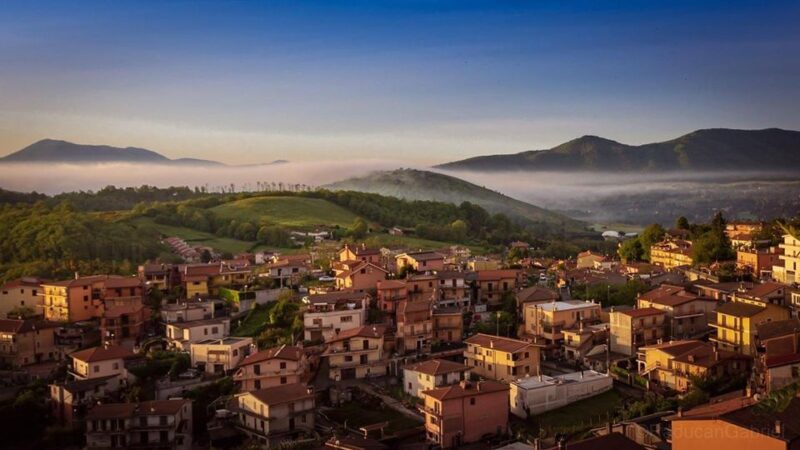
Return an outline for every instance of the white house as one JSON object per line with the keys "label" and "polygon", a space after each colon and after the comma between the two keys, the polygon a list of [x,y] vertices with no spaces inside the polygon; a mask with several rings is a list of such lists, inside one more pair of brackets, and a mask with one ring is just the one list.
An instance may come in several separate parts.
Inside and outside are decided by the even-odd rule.
{"label": "white house", "polygon": [[199,320],[188,322],[179,322],[167,324],[166,329],[167,339],[171,347],[184,351],[188,351],[191,344],[210,339],[221,339],[227,337],[230,332],[230,318],[218,318],[216,319]]}
{"label": "white house", "polygon": [[528,377],[514,381],[510,385],[510,407],[513,414],[524,419],[529,415],[538,414],[565,406],[571,403],[598,395],[611,389],[613,385],[613,380],[609,375],[589,370],[579,371],[553,377],[541,375]]}

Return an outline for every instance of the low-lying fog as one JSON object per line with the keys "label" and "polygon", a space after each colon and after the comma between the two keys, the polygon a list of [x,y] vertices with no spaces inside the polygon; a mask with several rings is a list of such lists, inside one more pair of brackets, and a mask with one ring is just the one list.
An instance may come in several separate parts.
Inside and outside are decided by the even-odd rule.
{"label": "low-lying fog", "polygon": [[[602,173],[507,172],[501,173],[443,172],[536,205],[561,211],[575,218],[594,222],[644,224],[656,221],[669,225],[680,214],[694,221],[708,220],[716,210],[723,210],[729,218],[762,219],[799,214],[800,210],[800,176],[796,173],[763,173],[743,171],[719,173]],[[357,160],[349,161],[292,162],[280,164],[256,166],[176,166],[117,163],[90,165],[54,164],[0,164],[0,188],[26,192],[34,191],[51,194],[82,190],[97,190],[107,185],[124,186],[203,186],[213,192],[234,184],[236,191],[254,190],[259,182],[309,185],[314,187],[379,170],[389,170],[409,165],[398,161]]]}

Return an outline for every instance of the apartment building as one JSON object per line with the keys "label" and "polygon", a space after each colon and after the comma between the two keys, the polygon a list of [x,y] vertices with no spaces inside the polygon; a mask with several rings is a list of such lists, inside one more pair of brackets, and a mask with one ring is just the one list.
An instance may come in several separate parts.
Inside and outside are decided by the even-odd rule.
{"label": "apartment building", "polygon": [[108,377],[82,380],[70,380],[52,383],[48,386],[49,392],[50,409],[53,416],[59,424],[71,426],[77,422],[84,419],[88,410],[111,393],[114,386],[109,386]]}
{"label": "apartment building", "polygon": [[81,277],[76,274],[75,279],[43,283],[42,287],[44,316],[46,320],[60,322],[72,322],[83,321],[101,317],[106,307],[122,306],[142,303],[143,287],[139,278],[104,275]]}
{"label": "apartment building", "polygon": [[465,364],[470,368],[472,374],[490,379],[509,382],[527,375],[538,375],[540,371],[540,357],[541,345],[515,339],[479,333],[465,340],[467,347],[464,351]]}
{"label": "apartment building", "polygon": [[19,279],[9,281],[0,287],[0,318],[6,318],[10,312],[16,309],[29,309],[38,314],[42,312],[42,308],[44,298],[41,294],[42,290],[41,283],[44,281],[33,277],[24,277]]}
{"label": "apartment building", "polygon": [[4,365],[14,368],[18,368],[43,362],[59,360],[61,357],[61,353],[55,342],[56,323],[35,319],[16,320],[12,319],[0,319],[0,361]]}
{"label": "apartment building", "polygon": [[405,280],[380,280],[376,286],[376,295],[378,307],[383,311],[389,313],[394,313],[396,310],[399,303],[408,299],[408,288]]}
{"label": "apartment building", "polygon": [[227,337],[220,339],[209,339],[196,342],[191,345],[190,350],[191,365],[207,373],[216,374],[222,374],[229,373],[235,369],[240,363],[244,359],[249,355],[254,346],[252,337]]}
{"label": "apartment building", "polygon": [[569,404],[595,396],[613,389],[613,378],[607,374],[600,373],[590,370],[585,370],[551,377],[543,375],[521,378],[509,384],[510,410],[512,414],[523,419],[527,419],[532,415],[563,407]]}
{"label": "apartment building", "polygon": [[238,419],[237,428],[251,439],[264,446],[271,448],[276,448],[285,443],[291,443],[304,434],[311,434],[314,429],[315,405],[315,396],[312,388],[300,383],[295,383],[264,388],[235,395],[235,409]]}
{"label": "apartment building", "polygon": [[282,385],[300,383],[303,379],[308,370],[308,359],[302,348],[293,346],[283,345],[252,353],[241,363],[234,377],[234,381],[240,383],[242,391],[250,391]]}
{"label": "apartment building", "polygon": [[404,391],[409,395],[423,399],[422,392],[424,391],[459,383],[464,380],[468,380],[470,372],[469,367],[452,361],[440,359],[434,359],[408,365],[403,370],[403,385]]}
{"label": "apartment building", "polygon": [[333,380],[359,379],[385,375],[388,371],[387,362],[387,356],[384,351],[384,343],[385,327],[380,325],[369,325],[343,331],[328,341],[328,346],[322,356],[328,359],[329,365],[329,377]]}
{"label": "apartment building", "polygon": [[650,246],[650,263],[656,265],[660,266],[666,269],[672,269],[683,266],[693,266],[693,260],[691,256],[692,250],[692,242],[687,240],[669,238]]}
{"label": "apartment building", "polygon": [[201,298],[192,298],[179,301],[176,303],[168,303],[163,305],[160,312],[161,316],[161,321],[166,324],[180,322],[187,322],[212,319],[215,314],[215,302]]}
{"label": "apartment building", "polygon": [[520,312],[522,312],[527,304],[531,304],[552,303],[561,300],[559,293],[553,290],[539,286],[532,286],[523,289],[517,292],[516,295],[517,306]]}
{"label": "apartment building", "polygon": [[432,302],[425,300],[419,300],[417,301],[404,301],[399,304],[396,314],[397,326],[395,335],[397,351],[402,354],[415,352],[418,353],[430,353],[433,335]]}
{"label": "apartment building", "polygon": [[680,339],[693,338],[706,333],[709,327],[708,323],[714,319],[716,306],[718,302],[714,299],[698,295],[688,291],[683,287],[664,284],[637,297],[637,309],[654,308],[666,312],[666,335],[672,339]]}
{"label": "apartment building", "polygon": [[737,256],[736,263],[737,269],[747,272],[758,278],[771,278],[772,274],[773,266],[781,264],[781,259],[782,249],[779,247],[764,248],[766,249],[752,248],[741,248],[737,250]]}
{"label": "apartment building", "polygon": [[201,264],[182,264],[177,267],[179,283],[184,287],[186,298],[214,296],[219,295],[219,287],[237,288],[248,284],[252,276],[252,268],[248,260],[228,260],[211,263]]}
{"label": "apartment building", "polygon": [[773,278],[778,281],[785,284],[800,283],[800,239],[789,234],[783,235],[783,243],[779,244],[779,248],[783,250],[783,254],[779,256],[781,263],[773,266],[772,271]]}
{"label": "apartment building", "polygon": [[476,283],[478,290],[478,299],[482,304],[497,305],[501,304],[504,295],[515,292],[518,288],[522,287],[523,271],[507,269],[509,270],[483,270],[477,271],[476,279]]}
{"label": "apartment building", "polygon": [[439,271],[444,270],[444,255],[436,252],[425,251],[423,252],[418,252],[404,253],[400,254],[395,257],[396,270],[399,273],[405,270],[410,270],[417,272]]}
{"label": "apartment building", "polygon": [[369,248],[364,245],[352,247],[347,244],[339,251],[338,256],[339,262],[353,262],[351,261],[366,262],[381,265],[381,253],[379,249]]}
{"label": "apartment building", "polygon": [[455,307],[441,307],[433,309],[432,313],[433,327],[433,342],[459,343],[462,342],[464,333],[464,321],[462,309]]}
{"label": "apartment building", "polygon": [[102,343],[108,345],[122,345],[132,349],[144,334],[146,321],[150,318],[150,310],[138,301],[132,301],[129,305],[106,307],[100,319],[100,327]]}
{"label": "apartment building", "polygon": [[526,338],[533,339],[538,339],[551,346],[557,346],[563,342],[563,329],[577,329],[583,326],[595,324],[601,322],[601,305],[593,301],[552,301],[548,303],[529,303],[525,304],[523,317],[524,323],[523,333]]}
{"label": "apartment building", "polygon": [[720,349],[736,352],[751,356],[756,354],[756,331],[759,324],[774,321],[790,319],[790,311],[782,306],[771,304],[760,304],[734,300],[721,305],[717,308],[715,323],[710,325],[716,329],[716,334],[711,336],[710,340],[717,343]]}
{"label": "apartment building", "polygon": [[610,311],[610,351],[628,356],[635,356],[640,347],[658,343],[665,338],[667,325],[666,312],[651,307],[630,310]]}
{"label": "apartment building", "polygon": [[173,287],[171,276],[173,272],[173,268],[172,265],[164,264],[146,264],[138,266],[137,271],[138,277],[145,287],[159,290],[166,293]]}
{"label": "apartment building", "polygon": [[695,340],[686,340],[682,341],[674,341],[640,348],[638,362],[640,375],[647,377],[653,383],[681,392],[687,392],[691,386],[693,377],[705,378],[710,377],[732,377],[749,373],[752,363],[752,357],[734,352],[723,350],[718,350],[713,344]]}
{"label": "apartment building", "polygon": [[191,450],[192,446],[192,400],[181,399],[177,400],[147,401],[138,403],[112,403],[95,405],[86,415],[86,445],[88,450],[116,448],[159,449]]}
{"label": "apartment building", "polygon": [[358,261],[360,262],[347,263],[340,269],[335,269],[335,281],[336,289],[341,290],[350,290],[360,292],[364,292],[376,289],[378,282],[386,279],[388,271],[379,265],[365,261]]}
{"label": "apartment building", "polygon": [[230,319],[226,317],[224,318],[219,318],[193,321],[189,322],[177,322],[166,324],[166,337],[170,347],[174,348],[180,351],[189,351],[190,346],[194,343],[210,339],[222,339],[230,335]]}

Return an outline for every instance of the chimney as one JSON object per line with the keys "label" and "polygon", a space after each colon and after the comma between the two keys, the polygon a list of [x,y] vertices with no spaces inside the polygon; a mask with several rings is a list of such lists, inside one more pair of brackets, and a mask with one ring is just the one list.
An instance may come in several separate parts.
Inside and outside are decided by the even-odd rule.
{"label": "chimney", "polygon": [[677,416],[678,418],[682,418],[683,416],[683,409],[680,405],[677,410]]}
{"label": "chimney", "polygon": [[783,435],[783,425],[781,420],[780,419],[776,419],[775,422],[775,430],[774,430],[776,435],[781,436]]}
{"label": "chimney", "polygon": [[79,279],[79,273],[80,272],[76,271],[74,273],[74,278],[75,280]]}

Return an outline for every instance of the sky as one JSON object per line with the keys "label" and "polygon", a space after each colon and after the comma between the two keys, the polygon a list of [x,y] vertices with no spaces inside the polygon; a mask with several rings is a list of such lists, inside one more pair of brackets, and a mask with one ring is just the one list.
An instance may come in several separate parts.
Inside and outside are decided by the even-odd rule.
{"label": "sky", "polygon": [[240,165],[283,159],[294,161],[391,160],[417,165],[434,164],[472,156],[548,148],[588,133],[632,144],[666,140],[703,127],[800,129],[800,2],[792,1],[468,1],[263,1],[7,1],[0,3],[0,156],[47,137],[81,143],[144,147],[171,157],[198,157]]}

